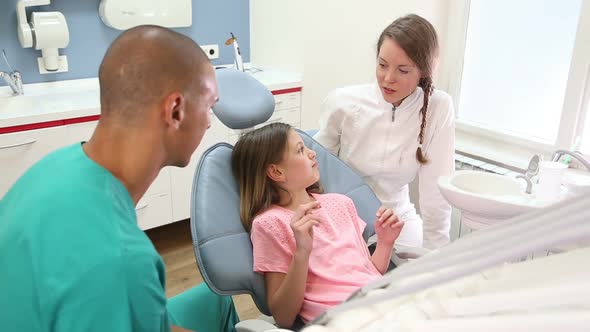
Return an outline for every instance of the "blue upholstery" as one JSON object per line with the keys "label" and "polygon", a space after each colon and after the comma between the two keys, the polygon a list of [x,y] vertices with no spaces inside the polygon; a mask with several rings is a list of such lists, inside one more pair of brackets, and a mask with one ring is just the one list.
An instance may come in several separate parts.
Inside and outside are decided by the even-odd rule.
{"label": "blue upholstery", "polygon": [[243,129],[253,127],[268,120],[274,111],[275,102],[272,93],[260,82],[250,75],[232,68],[216,69],[216,75],[218,86],[219,101],[214,105],[213,110],[222,123],[228,127],[234,129]]}

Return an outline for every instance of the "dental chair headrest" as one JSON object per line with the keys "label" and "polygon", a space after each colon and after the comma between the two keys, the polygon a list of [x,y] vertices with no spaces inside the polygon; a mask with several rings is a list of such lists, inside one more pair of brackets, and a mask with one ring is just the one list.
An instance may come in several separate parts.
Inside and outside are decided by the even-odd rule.
{"label": "dental chair headrest", "polygon": [[265,122],[269,119],[274,111],[275,104],[273,95],[265,86],[249,74],[230,68],[216,70],[219,100],[212,109],[219,120],[226,126],[232,129],[244,129],[252,127]]}

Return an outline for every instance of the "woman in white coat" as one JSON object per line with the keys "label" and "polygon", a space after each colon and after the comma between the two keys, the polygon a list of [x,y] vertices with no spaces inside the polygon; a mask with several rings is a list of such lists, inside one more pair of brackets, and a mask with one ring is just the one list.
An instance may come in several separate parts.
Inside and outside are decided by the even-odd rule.
{"label": "woman in white coat", "polygon": [[[331,92],[325,100],[320,123],[320,129],[314,138],[356,170],[371,187],[384,205],[393,209],[397,216],[406,223],[396,244],[434,249],[449,242],[451,207],[441,195],[437,186],[437,178],[454,172],[454,109],[450,96],[444,92],[433,88],[432,74],[438,57],[438,41],[435,29],[428,21],[419,16],[412,14],[397,19],[384,30],[378,40],[377,53],[376,82],[372,84],[346,87]],[[416,212],[414,205],[410,202],[408,184],[413,181],[417,174],[419,178],[419,195],[420,217]]]}

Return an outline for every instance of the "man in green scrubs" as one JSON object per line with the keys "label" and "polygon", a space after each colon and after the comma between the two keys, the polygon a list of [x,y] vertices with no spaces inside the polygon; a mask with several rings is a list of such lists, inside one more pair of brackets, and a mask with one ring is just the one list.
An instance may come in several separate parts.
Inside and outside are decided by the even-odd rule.
{"label": "man in green scrubs", "polygon": [[88,142],[65,147],[50,154],[30,168],[13,186],[0,202],[0,331],[68,331],[169,331],[171,324],[202,331],[232,330],[238,319],[231,298],[214,295],[204,284],[168,302],[165,296],[165,268],[161,258],[137,223],[135,206],[164,166],[186,166],[210,124],[209,111],[218,98],[214,71],[206,56],[197,44],[189,38],[167,29],[153,26],[141,26],[122,33],[107,50],[99,70],[101,117],[93,136]]}

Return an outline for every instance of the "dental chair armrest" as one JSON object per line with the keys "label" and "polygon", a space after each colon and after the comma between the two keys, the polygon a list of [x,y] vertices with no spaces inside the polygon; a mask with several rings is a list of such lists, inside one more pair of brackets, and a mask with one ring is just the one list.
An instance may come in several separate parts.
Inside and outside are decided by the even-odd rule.
{"label": "dental chair armrest", "polygon": [[398,266],[414,259],[416,259],[428,254],[433,251],[431,250],[420,247],[412,247],[400,245],[396,245],[394,251],[392,255],[391,260],[396,266]]}
{"label": "dental chair armrest", "polygon": [[258,319],[251,319],[242,321],[235,325],[236,332],[248,332],[279,331],[290,331],[288,330],[280,329],[276,326],[264,320]]}

